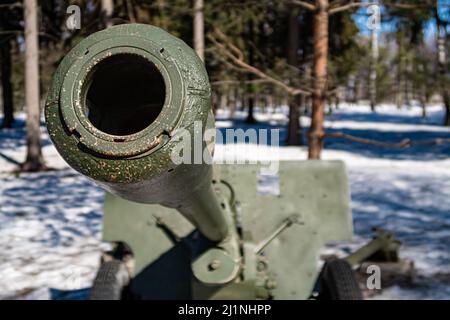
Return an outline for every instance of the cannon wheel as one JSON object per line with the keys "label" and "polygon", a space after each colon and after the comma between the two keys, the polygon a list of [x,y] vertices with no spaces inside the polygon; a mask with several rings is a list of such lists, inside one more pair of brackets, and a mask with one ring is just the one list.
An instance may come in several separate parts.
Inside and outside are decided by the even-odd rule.
{"label": "cannon wheel", "polygon": [[321,272],[319,280],[319,285],[320,287],[318,299],[321,300],[362,300],[363,296],[354,272],[351,267],[351,266],[347,261],[340,259],[334,259],[326,262]]}
{"label": "cannon wheel", "polygon": [[122,297],[123,290],[129,281],[129,276],[125,265],[121,260],[113,259],[115,260],[108,261],[101,264],[93,284],[90,295],[90,300],[120,300]]}

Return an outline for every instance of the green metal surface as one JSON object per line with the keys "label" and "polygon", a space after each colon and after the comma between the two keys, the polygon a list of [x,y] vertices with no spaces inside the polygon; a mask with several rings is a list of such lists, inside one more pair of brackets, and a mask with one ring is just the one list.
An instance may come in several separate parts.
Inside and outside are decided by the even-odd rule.
{"label": "green metal surface", "polygon": [[[216,165],[220,178],[232,184],[240,205],[244,245],[243,268],[240,277],[227,285],[210,287],[196,281],[190,268],[191,259],[195,260],[197,247],[200,252],[207,244],[186,219],[180,217],[175,210],[156,205],[145,205],[133,203],[110,195],[106,197],[104,220],[104,241],[123,241],[130,245],[136,258],[135,280],[136,290],[145,298],[227,298],[243,299],[251,297],[263,297],[269,293],[276,299],[305,299],[309,297],[318,274],[318,251],[327,241],[346,240],[351,238],[352,228],[347,180],[344,165],[340,162],[312,161],[282,161],[280,165],[280,186],[281,196],[259,195],[257,191],[257,175],[259,168],[255,165]],[[259,245],[294,215],[298,216],[298,222],[288,226],[263,248],[261,254],[257,253]],[[162,228],[156,221],[155,217],[163,221],[166,228]],[[132,215],[133,219],[124,219],[124,211],[128,216]],[[248,288],[240,293],[239,287]]]}
{"label": "green metal surface", "polygon": [[[97,181],[109,183],[133,184],[151,179],[166,172],[170,154],[167,145],[157,155],[135,158],[131,161],[117,161],[117,157],[135,156],[144,152],[163,134],[170,134],[177,127],[193,129],[192,124],[196,119],[206,123],[210,110],[210,88],[206,72],[202,63],[191,49],[183,42],[158,28],[146,25],[129,24],[117,26],[95,33],[81,42],[69,52],[57,69],[47,100],[45,111],[47,125],[53,142],[68,163],[77,170]],[[95,66],[103,60],[120,53],[142,55],[156,65],[164,77],[166,88],[166,99],[160,115],[149,127],[135,134],[124,136],[113,136],[100,131],[90,124],[85,115],[85,88],[89,78],[95,70]],[[88,152],[79,153],[79,143],[97,152],[106,149],[104,155],[115,156],[111,158],[96,156]],[[120,138],[126,140],[118,142],[113,140]]]}
{"label": "green metal surface", "polygon": [[[172,156],[180,147],[180,128],[189,134],[188,144],[196,146],[196,134],[215,128],[211,108],[211,91],[204,64],[185,43],[158,28],[146,25],[130,24],[115,26],[96,33],[82,41],[63,59],[54,76],[45,107],[46,122],[50,136],[60,154],[73,168],[99,184],[108,191],[106,196],[103,233],[105,241],[124,242],[131,247],[135,261],[132,291],[140,297],[150,299],[228,298],[245,299],[262,298],[304,299],[309,296],[317,276],[317,253],[326,241],[349,239],[352,233],[349,197],[345,168],[341,162],[303,161],[283,161],[279,169],[280,195],[262,195],[258,193],[258,165],[218,165],[214,167],[203,159],[197,164],[174,162]],[[200,150],[212,154],[214,142],[201,140]],[[192,160],[196,159],[195,146],[187,154]]]}
{"label": "green metal surface", "polygon": [[[225,217],[228,213],[223,210],[217,200],[211,184],[212,176],[211,166],[203,162],[199,164],[175,164],[170,157],[179,144],[176,138],[176,130],[182,128],[188,131],[193,141],[198,122],[202,130],[214,127],[211,112],[210,86],[204,65],[192,49],[179,39],[156,27],[138,24],[115,26],[93,34],[79,43],[62,61],[55,74],[48,96],[45,110],[46,122],[50,136],[60,154],[74,169],[94,180],[110,192],[128,200],[143,203],[156,203],[179,210],[211,240],[220,241],[229,236],[230,228]],[[128,67],[145,62],[155,67],[164,80],[165,101],[157,118],[145,128],[135,133],[126,135],[113,135],[100,130],[90,120],[90,104],[96,106],[87,99],[92,81],[106,68],[113,75],[117,65],[117,57],[127,58]],[[135,99],[132,86],[127,92],[129,102]],[[121,107],[123,114],[130,111],[131,106],[126,104]],[[155,84],[150,81],[144,85],[151,91]],[[114,82],[105,84],[120,91]],[[136,122],[143,116],[138,113],[132,120]],[[106,105],[105,110],[111,110],[111,105]],[[108,77],[103,77],[103,81],[108,81]],[[136,86],[143,85],[137,81]]]}
{"label": "green metal surface", "polygon": [[[286,299],[306,299],[311,292],[317,276],[318,251],[327,241],[350,240],[352,236],[352,226],[347,177],[344,165],[340,162],[312,161],[287,161],[280,163],[279,175],[280,191],[280,196],[260,196],[255,192],[257,183],[256,171],[240,170],[234,166],[227,166],[224,175],[235,187],[235,191],[242,203],[243,221],[244,228],[252,234],[253,241],[258,244],[262,241],[287,219],[294,215],[299,215],[299,223],[295,223],[285,230],[266,247],[263,252],[267,259],[268,269],[276,281],[276,287],[271,291],[275,298]],[[246,181],[244,185],[237,181],[242,180]]]}
{"label": "green metal surface", "polygon": [[373,240],[363,246],[345,258],[351,266],[356,266],[360,264],[365,261],[380,262],[389,262],[398,263],[400,260],[399,255],[399,251],[401,243],[398,239],[396,239],[393,233],[392,233],[379,228],[375,229],[376,235]]}

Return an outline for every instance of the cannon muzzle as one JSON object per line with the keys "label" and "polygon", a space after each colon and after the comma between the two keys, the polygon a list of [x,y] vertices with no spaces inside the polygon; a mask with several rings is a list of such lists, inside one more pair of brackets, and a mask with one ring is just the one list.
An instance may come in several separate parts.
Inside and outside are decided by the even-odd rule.
{"label": "cannon muzzle", "polygon": [[[183,42],[158,28],[139,24],[128,24],[111,27],[93,34],[80,42],[65,56],[55,73],[46,102],[45,113],[49,135],[58,151],[69,165],[107,190],[103,218],[103,240],[116,244],[103,271],[112,274],[112,266],[126,264],[133,281],[129,283],[129,293],[145,299],[235,298],[250,299],[280,298],[285,299],[306,298],[310,296],[317,278],[317,256],[322,245],[329,241],[349,239],[352,233],[348,187],[344,164],[334,161],[280,161],[278,175],[269,178],[277,183],[280,194],[260,194],[258,186],[266,181],[257,175],[260,164],[216,164],[214,179],[212,163],[214,122],[211,110],[211,89],[204,65],[192,49]],[[105,292],[118,290],[104,290],[111,279],[100,272],[93,286]],[[190,222],[176,214],[175,210],[184,215]],[[132,264],[128,258],[128,251],[133,254]],[[122,285],[113,282],[114,289]]]}
{"label": "cannon muzzle", "polygon": [[[229,232],[222,208],[213,188],[212,179],[212,165],[202,158],[200,163],[173,162],[173,155],[181,149],[185,152],[190,148],[181,148],[179,143],[191,143],[199,130],[214,129],[214,124],[211,112],[210,87],[205,67],[194,51],[183,42],[160,29],[149,25],[131,24],[115,26],[94,34],[82,41],[68,53],[57,69],[48,96],[45,111],[47,125],[50,136],[60,154],[75,170],[92,179],[108,191],[125,199],[141,203],[156,203],[176,209],[184,215],[209,239],[215,241],[222,241]],[[202,151],[212,153],[212,144],[207,145],[202,138]],[[182,141],[176,133],[182,131],[192,138]],[[195,159],[191,154],[182,158]]]}

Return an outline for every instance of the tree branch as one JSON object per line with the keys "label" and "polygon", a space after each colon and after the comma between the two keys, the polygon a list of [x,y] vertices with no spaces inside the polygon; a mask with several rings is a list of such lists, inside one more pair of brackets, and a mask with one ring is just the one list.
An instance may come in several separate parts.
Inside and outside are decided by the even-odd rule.
{"label": "tree branch", "polygon": [[[0,36],[3,35],[20,35],[24,34],[24,31],[22,30],[7,30],[3,31],[0,31]],[[50,34],[43,32],[39,32],[38,35],[42,37],[48,38],[53,40],[56,41],[60,40],[59,38]]]}
{"label": "tree branch", "polygon": [[417,145],[437,145],[446,144],[450,143],[450,138],[448,139],[441,138],[425,140],[417,140],[403,139],[402,141],[393,143],[378,140],[368,139],[358,137],[340,132],[333,133],[325,133],[323,138],[341,138],[349,140],[354,142],[373,145],[381,147],[390,148],[398,148],[398,149],[411,147]]}
{"label": "tree branch", "polygon": [[7,9],[22,8],[22,3],[18,2],[13,2],[15,3],[4,4],[0,4],[0,9],[6,8]]}
{"label": "tree branch", "polygon": [[226,35],[216,28],[213,33],[216,37],[211,33],[207,33],[207,37],[220,52],[227,58],[231,61],[233,65],[257,76],[261,79],[265,80],[282,88],[288,93],[293,96],[298,95],[311,95],[311,91],[304,89],[292,87],[288,85],[282,81],[274,77],[270,76],[257,68],[248,64],[244,60],[244,56],[243,52],[229,41]]}
{"label": "tree branch", "polygon": [[356,8],[367,7],[373,5],[379,5],[381,6],[394,8],[401,9],[409,9],[424,8],[430,6],[429,4],[412,4],[394,3],[390,3],[382,2],[384,3],[364,2],[355,2],[351,1],[351,2],[344,5],[340,5],[334,6],[330,8],[329,13],[331,15],[344,11],[349,10]]}
{"label": "tree branch", "polygon": [[211,81],[211,84],[216,86],[225,85],[239,85],[243,83],[246,84],[258,84],[271,83],[271,81],[264,79],[256,79],[252,80],[245,80],[241,81],[235,80],[223,80]]}
{"label": "tree branch", "polygon": [[306,1],[296,0],[289,0],[288,2],[294,5],[296,5],[308,10],[312,11],[316,10],[316,5],[310,3]]}
{"label": "tree branch", "polygon": [[411,9],[424,8],[432,6],[431,4],[409,4],[395,3],[383,2],[382,6],[388,7],[400,9]]}
{"label": "tree branch", "polygon": [[332,15],[343,11],[350,10],[354,8],[368,7],[377,3],[367,2],[350,2],[350,3],[340,6],[331,7],[329,11],[329,14]]}

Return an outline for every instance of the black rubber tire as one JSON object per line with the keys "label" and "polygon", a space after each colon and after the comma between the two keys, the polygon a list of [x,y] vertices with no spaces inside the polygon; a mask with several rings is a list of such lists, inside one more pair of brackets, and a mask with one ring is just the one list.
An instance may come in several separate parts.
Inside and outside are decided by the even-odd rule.
{"label": "black rubber tire", "polygon": [[325,263],[320,276],[320,285],[319,283],[320,290],[318,300],[363,300],[363,296],[354,272],[347,261],[339,259],[333,259]]}
{"label": "black rubber tire", "polygon": [[127,271],[125,266],[123,262],[119,260],[111,260],[113,261],[108,261],[102,264],[99,269],[93,284],[90,295],[90,300],[120,300],[122,296],[122,292],[127,283],[128,277]]}

